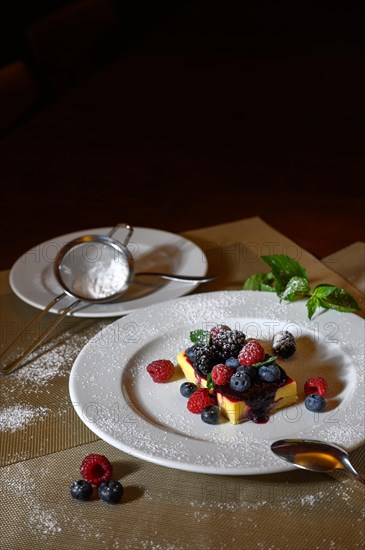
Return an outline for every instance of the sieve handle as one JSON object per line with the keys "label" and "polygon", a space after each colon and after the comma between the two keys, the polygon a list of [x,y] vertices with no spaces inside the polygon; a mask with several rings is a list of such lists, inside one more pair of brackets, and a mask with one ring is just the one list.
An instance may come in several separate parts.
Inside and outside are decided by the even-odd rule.
{"label": "sieve handle", "polygon": [[120,224],[115,225],[107,235],[107,237],[112,237],[112,236],[118,229],[123,228],[127,229],[128,232],[123,244],[125,246],[127,245],[132,235],[134,230],[133,227],[127,224],[123,223],[118,223]]}
{"label": "sieve handle", "polygon": [[[15,370],[23,361],[54,329],[75,306],[81,302],[77,300],[64,309],[60,314],[31,345],[14,361],[5,366],[0,369],[0,374],[9,374]],[[45,314],[58,302],[67,294],[63,293],[52,300],[42,312],[31,321],[26,330],[19,335],[4,351],[0,357],[1,359],[11,351],[18,342],[36,323],[40,321]]]}

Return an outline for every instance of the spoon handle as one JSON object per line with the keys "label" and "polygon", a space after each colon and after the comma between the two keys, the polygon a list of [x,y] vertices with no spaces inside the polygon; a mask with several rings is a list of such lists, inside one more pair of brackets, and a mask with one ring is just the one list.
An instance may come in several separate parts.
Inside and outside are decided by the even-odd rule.
{"label": "spoon handle", "polygon": [[214,280],[217,276],[202,276],[204,277],[196,276],[187,276],[161,273],[157,272],[139,272],[134,274],[137,276],[154,276],[169,280],[185,282],[198,282],[202,283],[207,282]]}
{"label": "spoon handle", "polygon": [[353,473],[353,474],[355,477],[357,479],[363,484],[365,485],[365,478],[356,472],[357,473]]}
{"label": "spoon handle", "polygon": [[365,478],[358,473],[352,465],[350,461],[348,460],[344,460],[342,465],[343,467],[342,469],[347,473],[353,476],[363,484],[365,484]]}

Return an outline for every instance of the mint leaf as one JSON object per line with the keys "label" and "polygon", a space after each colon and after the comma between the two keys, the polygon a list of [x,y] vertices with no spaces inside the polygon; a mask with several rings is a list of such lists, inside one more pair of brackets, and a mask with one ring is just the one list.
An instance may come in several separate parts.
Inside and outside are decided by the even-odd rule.
{"label": "mint leaf", "polygon": [[190,340],[194,343],[205,345],[208,345],[210,341],[210,332],[205,330],[199,329],[198,330],[192,331],[190,333]]}
{"label": "mint leaf", "polygon": [[[281,300],[293,301],[303,297],[310,297],[306,304],[309,319],[311,319],[318,307],[322,307],[326,309],[333,309],[344,312],[355,312],[361,309],[355,299],[345,290],[330,284],[318,284],[312,292],[309,286],[308,277],[305,268],[300,264],[286,255],[267,255],[260,258],[271,267],[272,273],[255,273],[244,282],[243,290],[258,290],[275,291]],[[262,366],[260,363],[254,366]]]}
{"label": "mint leaf", "polygon": [[308,279],[306,271],[304,267],[294,260],[285,255],[270,255],[268,256],[261,256],[261,259],[271,267],[273,275],[275,279],[275,291],[279,296],[284,291],[291,278],[296,276],[301,278]]}
{"label": "mint leaf", "polygon": [[246,280],[243,286],[244,291],[245,290],[270,291],[274,291],[273,285],[274,281],[274,277],[272,273],[255,273]]}
{"label": "mint leaf", "polygon": [[295,276],[290,279],[284,291],[281,296],[281,299],[284,299],[288,301],[293,301],[302,298],[306,296],[310,296],[311,291],[308,282],[307,278],[299,277]]}
{"label": "mint leaf", "polygon": [[313,296],[307,301],[306,305],[308,312],[308,316],[311,320],[316,310],[321,304],[320,305],[320,300],[315,296]]}
{"label": "mint leaf", "polygon": [[277,359],[277,358],[278,357],[273,355],[269,357],[269,358],[264,361],[257,363],[256,363],[251,366],[256,367],[260,367],[264,365],[267,365],[273,362]]}
{"label": "mint leaf", "polygon": [[321,298],[320,301],[321,305],[326,308],[344,312],[352,312],[360,310],[360,307],[354,298],[345,290],[340,288],[334,287],[334,290],[325,298]]}
{"label": "mint leaf", "polygon": [[315,287],[315,288],[312,293],[312,295],[313,295],[320,299],[325,298],[327,298],[330,294],[334,292],[334,291],[337,287],[333,285],[327,284],[320,284]]}
{"label": "mint leaf", "polygon": [[212,378],[211,373],[209,373],[207,377],[207,389],[210,390],[214,389],[216,385],[213,381]]}

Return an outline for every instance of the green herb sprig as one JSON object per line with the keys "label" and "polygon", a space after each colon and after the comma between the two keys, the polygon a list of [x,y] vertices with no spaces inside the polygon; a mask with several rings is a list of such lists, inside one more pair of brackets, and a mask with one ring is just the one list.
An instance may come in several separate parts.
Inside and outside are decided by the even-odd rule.
{"label": "green herb sprig", "polygon": [[309,285],[307,273],[304,267],[296,261],[285,255],[269,255],[260,257],[271,269],[271,273],[255,273],[244,282],[243,289],[250,290],[273,291],[283,300],[291,302],[308,297],[306,304],[309,319],[311,319],[318,307],[329,309],[333,309],[344,312],[352,312],[359,311],[360,307],[354,298],[345,290],[329,284],[319,284],[312,291]]}

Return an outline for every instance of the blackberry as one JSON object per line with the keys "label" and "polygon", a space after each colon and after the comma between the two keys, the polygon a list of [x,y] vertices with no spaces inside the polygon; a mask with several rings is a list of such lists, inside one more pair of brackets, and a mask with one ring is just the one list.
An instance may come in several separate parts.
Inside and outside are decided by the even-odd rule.
{"label": "blackberry", "polygon": [[223,354],[223,359],[227,359],[232,357],[237,358],[239,353],[244,345],[246,336],[243,332],[236,330],[221,330],[216,336],[214,340],[214,344],[215,348]]}
{"label": "blackberry", "polygon": [[221,362],[219,353],[217,351],[213,346],[201,345],[196,345],[194,353],[194,357],[193,364],[198,373],[203,376],[207,376],[212,370],[213,366]]}
{"label": "blackberry", "polygon": [[286,331],[280,331],[273,336],[272,343],[272,348],[275,354],[283,358],[289,358],[295,353],[296,349],[296,343],[294,337],[290,332]]}
{"label": "blackberry", "polygon": [[229,331],[231,330],[229,326],[225,325],[219,324],[215,326],[210,330],[210,332],[211,340],[214,345],[215,341],[219,334],[225,331]]}

